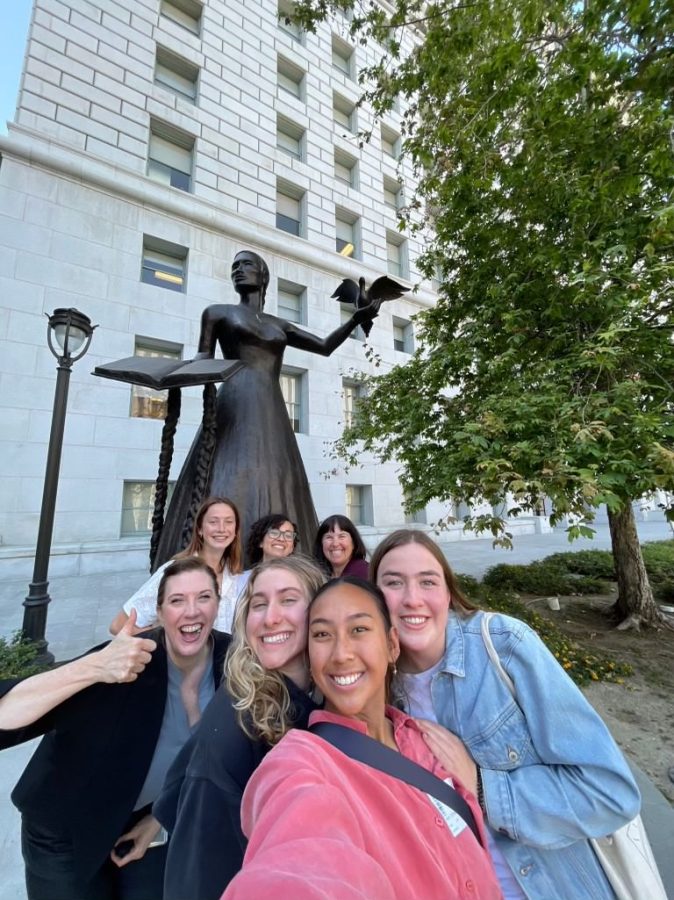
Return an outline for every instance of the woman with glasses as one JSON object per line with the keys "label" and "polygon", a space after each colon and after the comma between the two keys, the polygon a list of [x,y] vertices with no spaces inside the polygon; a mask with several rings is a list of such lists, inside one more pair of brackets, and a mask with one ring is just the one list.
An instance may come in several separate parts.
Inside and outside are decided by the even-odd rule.
{"label": "woman with glasses", "polygon": [[317,532],[314,547],[314,557],[318,563],[326,572],[329,578],[337,578],[341,576],[354,576],[368,580],[369,568],[366,558],[366,548],[362,538],[353,522],[344,515],[331,515],[322,522]]}
{"label": "woman with glasses", "polygon": [[291,555],[295,550],[299,541],[299,536],[296,525],[284,514],[270,514],[255,521],[251,527],[246,546],[246,568],[251,568],[259,563],[278,558],[284,558]]}

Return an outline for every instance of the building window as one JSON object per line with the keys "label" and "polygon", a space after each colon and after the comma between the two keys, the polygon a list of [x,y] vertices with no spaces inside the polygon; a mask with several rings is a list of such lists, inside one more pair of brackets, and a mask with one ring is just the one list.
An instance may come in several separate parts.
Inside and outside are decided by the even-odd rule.
{"label": "building window", "polygon": [[[167,400],[167,391],[157,391],[141,385],[132,385],[131,392],[130,416],[163,420],[166,416]],[[134,355],[139,357],[160,358],[165,358],[178,360],[182,358],[182,346],[147,338],[136,338],[135,342]]]}
{"label": "building window", "polygon": [[281,374],[280,379],[281,390],[284,400],[293,432],[298,433],[305,431],[303,419],[303,383],[304,375],[300,372],[284,369]]}
{"label": "building window", "polygon": [[277,186],[276,207],[276,228],[297,236],[302,236],[302,205],[303,195],[301,191],[294,186],[279,182]]}
{"label": "building window", "polygon": [[305,289],[304,287],[282,279],[278,279],[277,294],[277,312],[278,316],[290,322],[301,324],[305,321]]}
{"label": "building window", "polygon": [[[120,533],[121,537],[151,534],[152,529],[152,520],[155,498],[155,483],[151,481],[123,481],[122,513]],[[167,504],[171,497],[175,482],[169,482]]]}
{"label": "building window", "polygon": [[337,209],[335,218],[336,230],[336,252],[346,257],[360,258],[358,219],[346,210]]}
{"label": "building window", "polygon": [[354,413],[359,400],[363,395],[363,386],[356,382],[343,380],[343,419],[345,427],[349,427],[353,424],[354,418]]}
{"label": "building window", "polygon": [[393,338],[394,350],[410,354],[414,351],[413,331],[412,323],[406,320],[399,319],[394,317],[393,322]]}
{"label": "building window", "polygon": [[427,515],[426,510],[427,509],[423,508],[412,513],[405,514],[405,524],[418,524],[427,525]]}
{"label": "building window", "polygon": [[355,133],[357,129],[356,116],[356,111],[353,103],[340,95],[334,93],[333,98],[333,116],[336,125],[350,133]]}
{"label": "building window", "polygon": [[281,56],[277,57],[277,82],[279,89],[289,94],[298,99],[302,100],[304,95],[304,71],[293,63]]}
{"label": "building window", "polygon": [[191,187],[191,179],[194,143],[194,137],[171,128],[163,123],[151,121],[149,141],[147,172],[148,176],[156,181],[188,192]]}
{"label": "building window", "polygon": [[202,4],[192,0],[161,0],[161,4],[160,9],[161,15],[183,27],[197,35],[200,33],[202,11],[203,9]]}
{"label": "building window", "polygon": [[393,232],[386,232],[387,269],[388,273],[400,277],[406,277],[407,271],[407,258],[405,241],[397,234]]}
{"label": "building window", "polygon": [[358,171],[357,164],[357,160],[338,148],[335,148],[334,157],[334,171],[336,179],[352,187],[357,188],[357,177]]}
{"label": "building window", "polygon": [[397,160],[400,154],[400,138],[399,134],[387,126],[383,124],[381,126],[381,145],[383,153]]}
{"label": "building window", "polygon": [[355,525],[370,525],[373,521],[373,513],[372,504],[371,487],[366,485],[346,485],[346,515]]}
{"label": "building window", "polygon": [[354,49],[336,35],[332,35],[332,66],[348,78],[353,78]]}
{"label": "building window", "polygon": [[304,131],[300,126],[288,119],[279,115],[277,118],[277,147],[292,157],[301,161],[304,156]]}
{"label": "building window", "polygon": [[143,236],[143,252],[141,276],[141,281],[150,284],[176,291],[184,292],[185,288],[186,269],[188,249],[184,247],[177,245],[149,236]]}
{"label": "building window", "polygon": [[[340,306],[340,320],[341,324],[344,324],[350,320],[354,312],[354,307],[350,304],[344,304]],[[350,332],[349,338],[363,342],[367,339],[360,325]]]}
{"label": "building window", "polygon": [[396,210],[399,210],[402,204],[402,186],[398,181],[387,176],[384,176],[383,183],[384,202],[388,206]]}
{"label": "building window", "polygon": [[196,101],[199,69],[180,57],[157,45],[154,79],[155,83],[177,95],[192,102]]}
{"label": "building window", "polygon": [[279,28],[297,42],[301,42],[303,33],[302,29],[298,24],[291,21],[289,17],[294,13],[294,5],[286,0],[281,0],[278,5]]}

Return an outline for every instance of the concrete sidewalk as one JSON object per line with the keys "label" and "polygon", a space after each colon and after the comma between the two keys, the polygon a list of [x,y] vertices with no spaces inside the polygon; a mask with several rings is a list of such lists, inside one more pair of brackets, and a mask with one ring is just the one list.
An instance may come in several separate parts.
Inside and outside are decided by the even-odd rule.
{"label": "concrete sidewalk", "polygon": [[[68,659],[109,638],[108,625],[123,604],[148,577],[147,571],[58,578],[49,583],[51,599],[47,629],[49,648],[58,659]],[[499,563],[526,563],[559,551],[587,549],[610,549],[610,538],[607,525],[598,525],[595,540],[582,539],[569,544],[565,532],[516,536],[514,550],[493,549],[489,539],[453,541],[443,545],[448,561],[457,572],[481,577],[488,568]],[[32,742],[3,752],[0,757],[0,900],[25,900],[19,833],[19,816],[8,797],[37,743]],[[670,900],[674,900],[674,809],[643,772],[634,768],[643,796],[643,816]],[[0,635],[7,636],[21,627],[23,613],[22,602],[29,586],[24,582],[10,581],[0,585]],[[642,542],[672,538],[672,531],[662,518],[637,524]],[[663,756],[672,748],[663,748]]]}

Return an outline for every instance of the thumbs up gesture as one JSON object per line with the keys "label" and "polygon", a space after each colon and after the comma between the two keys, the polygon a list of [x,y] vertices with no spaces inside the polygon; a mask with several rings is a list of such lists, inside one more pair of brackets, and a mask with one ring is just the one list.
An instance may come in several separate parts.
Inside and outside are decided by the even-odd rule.
{"label": "thumbs up gesture", "polygon": [[132,609],[128,619],[116,637],[103,649],[90,657],[95,662],[97,670],[97,681],[107,683],[123,683],[135,681],[151,659],[151,655],[156,648],[156,642],[150,639],[134,637],[137,615],[136,610]]}

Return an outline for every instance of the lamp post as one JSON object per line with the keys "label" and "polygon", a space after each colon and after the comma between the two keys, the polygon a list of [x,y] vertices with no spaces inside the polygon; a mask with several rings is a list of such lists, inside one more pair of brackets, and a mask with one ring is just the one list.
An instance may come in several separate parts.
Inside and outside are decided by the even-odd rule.
{"label": "lamp post", "polygon": [[83,357],[89,348],[94,329],[89,318],[75,309],[58,308],[49,318],[47,337],[49,349],[58,361],[56,385],[49,442],[32,582],[29,587],[29,592],[24,602],[23,632],[26,637],[37,644],[38,652],[36,662],[47,664],[54,662],[53,654],[47,651],[48,643],[45,638],[47,609],[51,599],[48,593],[48,570],[66,412],[70,374],[73,363]]}

